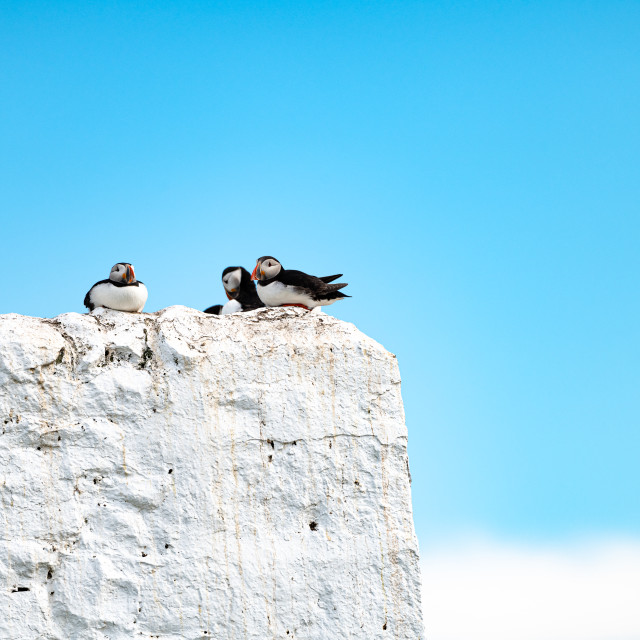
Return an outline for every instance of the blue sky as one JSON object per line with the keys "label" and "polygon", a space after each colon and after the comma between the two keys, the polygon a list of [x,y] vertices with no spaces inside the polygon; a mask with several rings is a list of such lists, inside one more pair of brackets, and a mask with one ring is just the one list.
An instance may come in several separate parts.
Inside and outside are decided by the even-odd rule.
{"label": "blue sky", "polygon": [[0,311],[46,316],[82,309],[83,294],[119,260],[131,261],[149,289],[148,312],[176,303],[201,308],[223,300],[219,272],[232,263],[252,267],[258,255],[273,254],[287,266],[320,275],[344,271],[352,299],[332,306],[329,313],[355,324],[399,356],[409,432],[415,521],[422,548],[475,531],[517,541],[557,541],[604,535],[640,536],[640,403],[640,305],[638,299],[640,220],[640,4],[632,2],[181,2],[4,2],[0,14],[0,195],[5,273],[0,290]]}

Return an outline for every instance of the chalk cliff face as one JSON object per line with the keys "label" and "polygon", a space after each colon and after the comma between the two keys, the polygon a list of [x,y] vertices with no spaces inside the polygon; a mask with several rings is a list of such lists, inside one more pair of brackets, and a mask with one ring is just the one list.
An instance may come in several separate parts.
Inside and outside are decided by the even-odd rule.
{"label": "chalk cliff face", "polygon": [[50,320],[12,315],[0,316],[0,638],[9,640],[178,639],[269,639],[422,638],[418,553],[412,518],[404,418],[396,358],[351,325],[327,316],[296,309],[265,309],[233,316],[209,316],[181,306],[139,315],[99,309],[90,315],[69,313]]}

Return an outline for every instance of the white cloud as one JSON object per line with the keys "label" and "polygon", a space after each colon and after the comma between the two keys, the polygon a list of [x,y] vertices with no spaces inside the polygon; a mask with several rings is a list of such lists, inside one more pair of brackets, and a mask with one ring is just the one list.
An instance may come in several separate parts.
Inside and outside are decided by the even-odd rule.
{"label": "white cloud", "polygon": [[422,549],[423,595],[423,609],[427,640],[640,640],[640,541],[608,541],[550,546],[512,545],[483,541],[460,543],[438,549]]}

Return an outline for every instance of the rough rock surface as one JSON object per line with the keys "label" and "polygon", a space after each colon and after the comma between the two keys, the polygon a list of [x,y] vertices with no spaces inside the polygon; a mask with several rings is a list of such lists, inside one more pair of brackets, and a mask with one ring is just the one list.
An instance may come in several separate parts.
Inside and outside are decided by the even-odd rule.
{"label": "rough rock surface", "polygon": [[13,315],[0,315],[0,638],[9,640],[176,639],[266,639],[423,638],[417,542],[412,519],[404,417],[396,358],[351,325],[327,316],[296,309],[265,309],[233,316],[211,316],[183,307],[172,307],[153,314],[129,314],[99,308],[90,315],[69,313],[50,320]]}

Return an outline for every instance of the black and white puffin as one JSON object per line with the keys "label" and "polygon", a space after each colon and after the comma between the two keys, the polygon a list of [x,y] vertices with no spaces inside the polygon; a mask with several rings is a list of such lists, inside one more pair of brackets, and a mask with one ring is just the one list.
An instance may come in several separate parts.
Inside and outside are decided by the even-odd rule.
{"label": "black and white puffin", "polygon": [[136,279],[133,264],[122,262],[114,265],[108,279],[100,281],[93,285],[86,295],[84,301],[84,306],[92,311],[97,307],[104,307],[121,311],[136,312],[141,312],[147,300],[148,292],[144,284]]}
{"label": "black and white puffin", "polygon": [[247,270],[242,267],[227,267],[222,274],[222,282],[229,302],[224,305],[220,313],[224,315],[241,311],[251,311],[265,306],[258,296],[255,285],[251,278],[251,274]]}
{"label": "black and white puffin", "polygon": [[204,313],[212,314],[216,315],[220,315],[223,305],[219,304],[210,307],[204,310]]}
{"label": "black and white puffin", "polygon": [[225,305],[215,305],[205,310],[205,313],[209,313],[223,315],[227,315],[232,313],[249,311],[260,308],[265,306],[258,296],[256,291],[256,287],[251,278],[251,274],[247,270],[242,267],[227,267],[222,274],[222,281],[228,301]]}
{"label": "black and white puffin", "polygon": [[297,306],[310,309],[331,304],[340,299],[351,297],[339,291],[349,283],[328,284],[343,275],[341,274],[319,278],[296,270],[285,270],[279,261],[269,255],[259,258],[251,276],[253,280],[257,281],[257,292],[262,302],[267,306]]}

